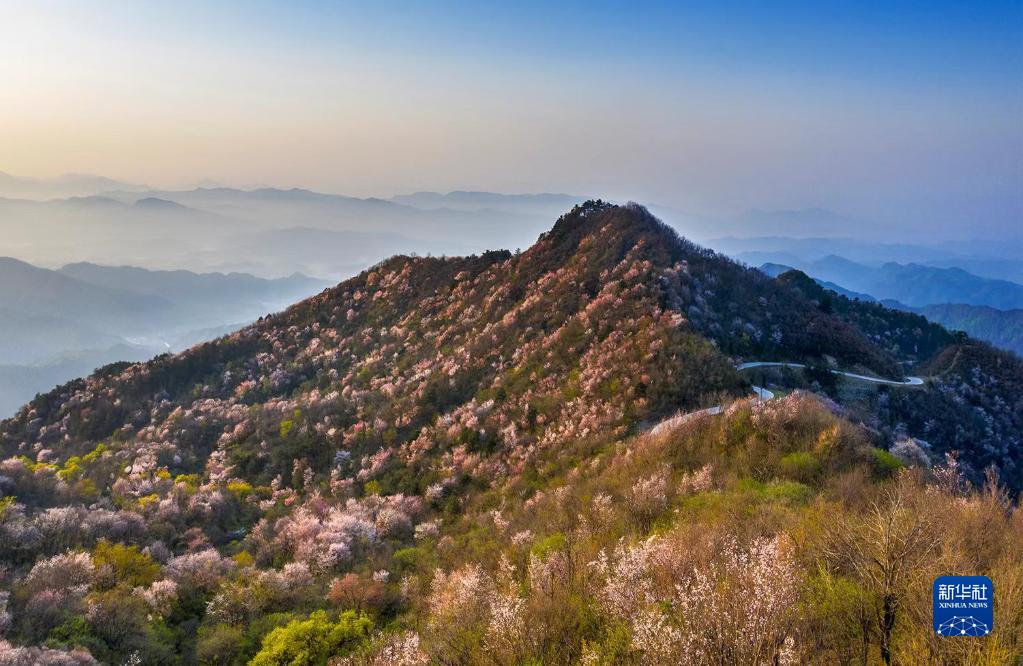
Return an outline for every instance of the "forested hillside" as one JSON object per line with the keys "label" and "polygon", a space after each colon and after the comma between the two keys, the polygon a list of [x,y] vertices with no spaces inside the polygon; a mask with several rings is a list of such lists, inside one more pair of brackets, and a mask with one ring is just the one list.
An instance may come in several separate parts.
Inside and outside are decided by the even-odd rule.
{"label": "forested hillside", "polygon": [[921,314],[951,329],[967,331],[973,337],[987,341],[999,347],[1013,352],[1018,356],[1023,357],[1023,309],[1007,310],[999,310],[989,307],[958,304],[929,305],[918,309]]}
{"label": "forested hillside", "polygon": [[[614,206],[597,201],[575,207],[524,253],[498,251],[462,258],[394,257],[331,289],[219,340],[142,364],[115,364],[39,397],[0,425],[0,552],[4,605],[0,623],[15,663],[416,663],[841,663],[886,662],[997,663],[1023,656],[1023,553],[1018,511],[997,476],[1018,484],[1021,379],[1018,360],[948,333],[918,316],[831,297],[792,274],[775,280],[683,240],[639,206]],[[735,363],[757,359],[792,361],[898,379],[911,371],[933,377],[924,387],[878,392],[871,411],[797,390],[766,403],[748,399],[750,385]],[[996,576],[1000,630],[986,641],[935,642],[925,617],[933,574],[960,570],[968,561],[972,572]],[[986,424],[980,446],[968,437],[972,430],[952,407]],[[651,432],[666,417],[724,404],[723,413],[701,412]],[[974,540],[978,524],[991,538]]]}
{"label": "forested hillside", "polygon": [[921,315],[844,297],[824,289],[798,270],[780,275],[778,280],[794,285],[806,296],[863,332],[878,346],[913,363],[913,372],[927,377],[928,391],[881,391],[867,396],[861,404],[850,405],[858,417],[880,430],[892,441],[911,436],[928,444],[934,453],[959,452],[963,473],[978,483],[983,479],[985,469],[992,466],[998,471],[1003,482],[1018,492],[1023,486],[1023,362],[1019,357],[967,337],[962,332],[952,333]]}

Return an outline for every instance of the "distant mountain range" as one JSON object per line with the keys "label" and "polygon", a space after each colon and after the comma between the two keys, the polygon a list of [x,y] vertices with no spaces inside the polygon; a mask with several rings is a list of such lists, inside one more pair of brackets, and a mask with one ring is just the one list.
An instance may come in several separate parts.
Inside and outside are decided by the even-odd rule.
{"label": "distant mountain range", "polygon": [[[878,302],[887,307],[917,313],[952,330],[961,330],[976,338],[1023,356],[1023,309],[1000,309],[988,306],[964,303],[933,303],[920,306],[911,306],[892,298],[879,299],[870,294],[849,290],[834,282],[815,277],[815,283],[848,298],[868,302]],[[934,269],[909,265],[892,271],[896,279],[910,271],[919,270],[923,274],[909,281],[910,285],[934,276]],[[797,269],[777,263],[766,263],[760,266],[760,271],[770,276],[775,277]],[[935,282],[930,293],[941,293],[942,283],[939,277]],[[844,270],[849,270],[849,263],[844,260],[840,262],[836,259],[830,264],[842,266]],[[955,289],[949,289],[947,293],[952,298],[965,295]],[[955,269],[951,271],[953,278],[960,278],[961,270]],[[981,295],[991,293],[994,287],[989,287],[981,291]],[[970,282],[975,283],[981,279],[970,275]],[[961,280],[955,280],[955,286],[962,285]],[[939,275],[948,275],[947,271],[941,271]]]}
{"label": "distant mountain range", "polygon": [[384,257],[399,253],[460,254],[497,246],[516,248],[530,245],[543,230],[553,211],[563,209],[577,198],[566,195],[502,195],[486,193],[420,193],[387,200],[318,193],[307,190],[266,188],[247,190],[220,187],[175,191],[140,189],[113,189],[97,194],[40,201],[22,198],[0,198],[0,214],[5,232],[0,238],[0,255],[15,256],[37,264],[56,265],[75,262],[122,263],[157,268],[181,268],[197,271],[243,271],[265,276],[286,275],[297,271],[334,278],[347,277]]}
{"label": "distant mountain range", "polygon": [[322,289],[328,283],[298,274],[273,281],[244,274],[198,274],[185,271],[152,271],[131,267],[111,267],[85,263],[71,264],[56,270],[40,268],[18,260],[0,257],[0,376],[0,415],[6,414],[37,392],[115,360],[140,360],[165,351],[183,349],[199,341],[215,337]]}
{"label": "distant mountain range", "polygon": [[32,178],[16,176],[0,172],[0,197],[18,199],[51,199],[86,196],[110,190],[139,190],[148,189],[144,186],[131,184],[99,176],[76,174],[68,174],[51,178]]}
{"label": "distant mountain range", "polygon": [[801,267],[833,255],[876,268],[890,262],[905,264],[909,263],[938,268],[958,267],[980,277],[1023,283],[1023,243],[1010,238],[998,243],[983,239],[952,243],[944,242],[933,245],[871,242],[847,237],[825,238],[820,237],[763,236],[750,238],[718,237],[707,241],[710,246],[736,259],[753,266],[772,263]]}
{"label": "distant mountain range", "polygon": [[[0,308],[28,317],[46,317],[72,321],[95,329],[128,330],[138,334],[140,323],[162,318],[171,309],[171,302],[165,299],[113,286],[90,284],[56,271],[36,267],[12,258],[0,258]],[[3,345],[4,350],[10,346]]]}
{"label": "distant mountain range", "polygon": [[[32,179],[0,174],[0,219],[4,224],[0,253],[49,266],[83,261],[199,271],[241,271],[272,278],[298,271],[341,280],[387,256],[400,253],[445,255],[477,252],[494,247],[521,248],[529,246],[544,231],[548,220],[587,197],[563,193],[507,194],[481,191],[421,192],[395,195],[388,199],[354,197],[295,188],[240,189],[215,185],[179,190],[164,190],[93,176],[71,175],[50,179]],[[787,210],[756,210],[728,217],[710,217],[656,206],[652,210],[684,234],[753,266],[771,262],[800,267],[833,253],[876,268],[885,262],[912,263],[939,268],[959,267],[978,277],[1023,282],[1023,236],[930,245],[852,240],[853,233],[884,237],[885,228],[822,208]],[[752,238],[720,237],[724,234],[747,234],[752,230],[761,235]]]}
{"label": "distant mountain range", "polygon": [[[877,299],[870,295],[849,290],[830,281],[814,278],[819,285],[825,288],[851,299],[856,299],[867,302],[877,302]],[[777,277],[790,271],[798,270],[791,266],[769,262],[760,266],[758,270],[771,277]]]}
{"label": "distant mountain range", "polygon": [[242,273],[196,273],[184,270],[166,271],[155,271],[129,266],[103,266],[84,262],[66,265],[58,270],[59,274],[102,289],[120,289],[135,294],[142,294],[156,301],[168,301],[193,311],[201,318],[205,319],[217,313],[216,319],[222,319],[225,307],[229,314],[248,312],[292,302],[298,294],[310,294],[330,283],[297,273],[285,278],[265,279]]}
{"label": "distant mountain range", "polygon": [[[1008,281],[982,278],[959,268],[941,268],[911,264],[886,263],[877,268],[858,263],[836,255],[830,255],[819,260],[810,262],[797,262],[788,266],[799,269],[817,279],[835,284],[854,293],[867,294],[879,300],[889,299],[914,307],[936,304],[953,303],[988,306],[998,309],[1023,309],[1023,285]],[[767,272],[777,273],[787,265],[769,263],[764,265]]]}

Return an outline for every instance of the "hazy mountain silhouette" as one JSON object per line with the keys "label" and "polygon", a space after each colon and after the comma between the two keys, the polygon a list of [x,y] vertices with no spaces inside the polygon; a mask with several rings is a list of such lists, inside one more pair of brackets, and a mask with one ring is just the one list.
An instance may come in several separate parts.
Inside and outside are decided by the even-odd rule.
{"label": "hazy mountain silhouette", "polygon": [[60,198],[88,196],[111,190],[144,190],[145,186],[129,184],[104,177],[78,174],[67,174],[52,178],[32,178],[20,177],[0,172],[0,197],[6,198],[46,200]]}
{"label": "hazy mountain silhouette", "polygon": [[1000,310],[986,306],[950,303],[946,304],[936,304],[913,308],[894,301],[884,301],[887,306],[917,312],[950,329],[964,331],[974,338],[985,341],[1023,357],[1023,309]]}
{"label": "hazy mountain silhouette", "polygon": [[[992,307],[999,309],[1015,309],[1023,307],[1023,285],[1003,280],[994,280],[978,277],[958,268],[941,268],[911,264],[886,263],[877,268],[858,263],[836,255],[830,255],[814,262],[795,262],[789,265],[799,269],[821,281],[831,283],[836,291],[846,290],[870,296],[879,300],[890,299],[914,307],[936,304],[959,303]],[[780,264],[767,263],[768,271],[775,272]]]}
{"label": "hazy mountain silhouette", "polygon": [[0,258],[0,357],[0,393],[7,398],[0,402],[0,414],[8,413],[37,392],[110,362],[121,360],[139,360],[170,350],[179,350],[227,332],[322,289],[327,283],[298,274],[272,281],[244,274],[198,274],[185,271],[151,271],[130,267],[111,267],[82,263],[69,265],[54,271],[9,258]]}
{"label": "hazy mountain silhouette", "polygon": [[876,268],[888,262],[917,264],[941,268],[958,267],[980,277],[1023,283],[1023,244],[1011,242],[993,243],[986,238],[934,245],[872,242],[846,237],[827,238],[813,237],[799,238],[785,235],[741,238],[733,237],[719,237],[710,239],[707,244],[733,257],[751,265],[774,263],[790,265],[806,265],[830,255],[837,255],[858,263]]}

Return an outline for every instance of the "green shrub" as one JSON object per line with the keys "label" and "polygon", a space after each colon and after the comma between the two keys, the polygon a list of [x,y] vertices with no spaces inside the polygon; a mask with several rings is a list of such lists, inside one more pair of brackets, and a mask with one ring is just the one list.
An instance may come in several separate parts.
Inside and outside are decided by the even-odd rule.
{"label": "green shrub", "polygon": [[550,553],[566,549],[567,541],[564,535],[560,533],[554,533],[534,544],[532,548],[532,553],[542,560],[546,558]]}
{"label": "green shrub", "polygon": [[870,450],[871,456],[871,466],[874,473],[881,478],[887,478],[898,472],[903,466],[902,462],[892,454],[882,449],[874,448]]}
{"label": "green shrub", "polygon": [[242,648],[243,638],[243,631],[241,627],[223,624],[219,624],[212,627],[203,627],[199,629],[196,651],[198,662],[204,666],[227,666],[234,663]]}
{"label": "green shrub", "polygon": [[813,482],[818,479],[823,467],[817,456],[810,452],[795,452],[783,456],[779,463],[782,475],[800,482],[807,483]]}
{"label": "green shrub", "polygon": [[765,483],[752,479],[744,479],[738,483],[739,490],[750,495],[755,502],[773,502],[788,505],[800,505],[809,502],[813,495],[812,489],[805,484],[793,481],[779,480]]}
{"label": "green shrub", "polygon": [[419,571],[422,567],[421,565],[426,561],[427,555],[422,548],[414,547],[407,547],[395,551],[393,555],[393,560],[395,568],[399,571]]}
{"label": "green shrub", "polygon": [[326,664],[328,659],[350,651],[364,643],[372,625],[371,619],[362,614],[347,610],[333,622],[325,611],[316,611],[304,620],[295,620],[282,627],[275,628],[264,637],[260,651],[250,662],[251,666],[321,666]]}
{"label": "green shrub", "polygon": [[145,587],[159,579],[161,571],[161,566],[147,554],[140,552],[137,546],[128,546],[103,540],[99,540],[93,554],[93,561],[99,570],[109,566],[113,578],[117,583],[125,584],[131,587]]}

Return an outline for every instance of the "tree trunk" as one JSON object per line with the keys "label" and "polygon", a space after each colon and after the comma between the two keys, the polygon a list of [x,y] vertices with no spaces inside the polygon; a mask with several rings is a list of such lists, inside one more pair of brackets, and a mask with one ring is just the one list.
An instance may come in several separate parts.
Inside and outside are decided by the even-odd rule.
{"label": "tree trunk", "polygon": [[883,608],[881,632],[881,652],[882,658],[886,666],[891,666],[892,662],[891,645],[892,635],[896,619],[895,603],[895,599],[894,595],[886,594],[883,600]]}

